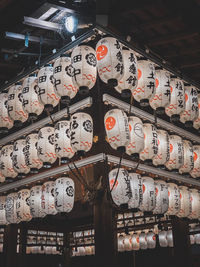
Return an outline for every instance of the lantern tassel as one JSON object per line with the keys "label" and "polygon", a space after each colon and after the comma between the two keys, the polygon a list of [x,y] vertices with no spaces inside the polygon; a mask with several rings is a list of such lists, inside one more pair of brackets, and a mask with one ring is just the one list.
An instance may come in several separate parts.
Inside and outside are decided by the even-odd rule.
{"label": "lantern tassel", "polygon": [[120,168],[121,167],[121,163],[123,156],[123,152],[120,157],[119,165],[116,177],[113,185],[110,191],[110,194],[112,192],[117,182],[118,177]]}

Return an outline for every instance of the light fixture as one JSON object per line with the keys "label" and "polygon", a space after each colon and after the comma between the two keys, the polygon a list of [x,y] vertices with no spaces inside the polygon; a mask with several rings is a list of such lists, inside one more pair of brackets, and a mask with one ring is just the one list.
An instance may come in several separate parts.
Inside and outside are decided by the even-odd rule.
{"label": "light fixture", "polygon": [[66,29],[69,33],[73,33],[76,32],[78,24],[78,20],[75,16],[69,15],[71,16],[67,16],[64,23]]}

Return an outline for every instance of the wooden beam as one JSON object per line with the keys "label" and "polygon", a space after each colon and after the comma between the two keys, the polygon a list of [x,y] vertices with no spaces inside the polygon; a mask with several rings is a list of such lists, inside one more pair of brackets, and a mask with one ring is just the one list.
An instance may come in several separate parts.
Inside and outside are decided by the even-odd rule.
{"label": "wooden beam", "polygon": [[171,16],[163,17],[165,18],[151,20],[140,25],[141,28],[147,30],[147,29],[156,27],[162,25],[166,24],[170,22],[171,23],[175,23],[182,18],[180,16],[170,15]]}
{"label": "wooden beam", "polygon": [[182,65],[180,65],[181,70],[182,69],[195,68],[200,66],[200,59],[199,61],[189,62],[191,63],[186,63]]}
{"label": "wooden beam", "polygon": [[200,47],[198,46],[192,46],[194,47],[189,47],[186,49],[178,49],[178,47],[176,51],[176,49],[174,49],[170,51],[165,51],[166,54],[162,56],[165,58],[169,58],[180,57],[187,55],[190,55],[199,53],[200,51]]}

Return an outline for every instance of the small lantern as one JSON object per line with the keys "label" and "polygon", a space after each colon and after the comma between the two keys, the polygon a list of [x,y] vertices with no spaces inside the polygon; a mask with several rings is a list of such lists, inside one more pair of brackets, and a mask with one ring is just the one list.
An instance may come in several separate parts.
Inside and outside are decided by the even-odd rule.
{"label": "small lantern", "polygon": [[6,215],[5,207],[6,203],[6,196],[0,196],[0,225],[5,225],[7,224]]}
{"label": "small lantern", "polygon": [[191,212],[189,216],[190,219],[199,219],[200,217],[200,194],[198,190],[196,189],[190,189],[190,194],[191,208]]}
{"label": "small lantern", "polygon": [[195,244],[195,236],[190,234],[190,243],[191,245]]}
{"label": "small lantern", "polygon": [[125,235],[124,238],[123,242],[125,251],[131,251],[132,249],[132,239],[131,235]]}
{"label": "small lantern", "polygon": [[10,118],[8,110],[7,102],[8,98],[8,94],[6,93],[1,93],[0,96],[0,133],[7,133],[9,129],[11,129],[13,126],[13,120]]}
{"label": "small lantern", "polygon": [[130,181],[130,186],[132,195],[128,203],[128,207],[131,209],[134,208],[138,208],[140,204],[142,201],[142,187],[141,176],[139,174],[135,173],[129,173]]}
{"label": "small lantern", "polygon": [[30,196],[29,201],[31,214],[33,218],[41,218],[45,216],[46,215],[43,208],[42,207],[42,186],[35,186],[31,188],[30,192]]}
{"label": "small lantern", "polygon": [[192,143],[190,141],[184,140],[183,141],[183,149],[184,151],[183,164],[179,169],[179,173],[183,174],[184,173],[189,173],[194,167],[194,160],[193,153],[194,155],[193,147]]}
{"label": "small lantern", "polygon": [[161,231],[161,233],[160,231],[158,235],[159,241],[160,248],[161,247],[167,247],[168,245],[167,235],[167,231]]}
{"label": "small lantern", "polygon": [[196,234],[195,235],[195,244],[200,245],[200,234],[198,233]]}
{"label": "small lantern", "polygon": [[17,176],[17,172],[14,170],[13,165],[12,157],[13,153],[13,145],[6,145],[2,147],[1,152],[0,162],[1,166],[1,172],[4,177],[9,178],[15,178]]}
{"label": "small lantern", "polygon": [[172,230],[168,230],[167,233],[167,237],[168,245],[169,247],[173,247],[173,235]]}
{"label": "small lantern", "polygon": [[156,238],[155,234],[151,231],[149,232],[148,232],[146,236],[147,242],[147,247],[150,249],[155,249],[156,245]]}
{"label": "small lantern", "polygon": [[200,93],[198,96],[198,113],[197,117],[193,122],[193,127],[198,130],[200,129]]}
{"label": "small lantern", "polygon": [[168,190],[168,186],[166,182],[162,180],[156,180],[155,183],[155,188],[156,204],[155,209],[153,211],[154,214],[163,214],[167,212],[169,204]]}
{"label": "small lantern", "polygon": [[164,165],[169,159],[170,153],[169,136],[167,132],[168,131],[161,130],[157,130],[158,140],[158,149],[157,154],[153,159],[153,165],[157,166],[164,167]]}
{"label": "small lantern", "polygon": [[179,217],[188,217],[190,215],[191,211],[191,197],[189,189],[185,186],[179,186],[180,194],[180,210],[178,214],[176,215]]}
{"label": "small lantern", "polygon": [[139,236],[140,249],[144,250],[148,248],[147,240],[146,235],[143,231]]}
{"label": "small lantern", "polygon": [[140,208],[141,211],[150,211],[154,210],[154,209],[156,205],[155,188],[155,184],[153,179],[149,177],[142,177],[142,189],[143,197],[142,202],[139,208]]}
{"label": "small lantern", "polygon": [[30,190],[28,189],[23,189],[18,192],[18,196],[16,202],[16,209],[17,217],[19,221],[30,221],[32,218],[30,210],[29,201],[30,194]]}
{"label": "small lantern", "polygon": [[194,166],[192,170],[190,171],[190,175],[194,178],[199,178],[200,176],[200,147],[199,145],[195,145],[194,147],[193,145],[193,154]]}
{"label": "small lantern", "polygon": [[137,234],[133,234],[132,237],[132,249],[135,250],[139,250],[140,248],[139,236]]}
{"label": "small lantern", "polygon": [[6,219],[8,223],[13,224],[19,223],[19,221],[17,217],[16,203],[18,195],[17,193],[11,193],[7,195],[6,200],[5,207],[6,215]]}
{"label": "small lantern", "polygon": [[86,45],[79,45],[73,49],[71,56],[72,66],[74,70],[74,72],[72,78],[73,83],[79,88],[79,92],[83,95],[88,93],[90,89],[92,89],[96,82],[97,72],[97,63],[95,50],[91,47]]}
{"label": "small lantern", "polygon": [[176,184],[172,183],[168,183],[168,191],[169,201],[169,205],[167,213],[167,215],[177,215],[180,211],[181,206],[179,205],[181,204],[180,201],[180,192],[179,188]]}
{"label": "small lantern", "polygon": [[42,208],[46,216],[47,215],[54,215],[58,212],[57,211],[55,207],[54,198],[54,182],[52,181],[48,182],[47,182],[42,185],[42,198],[41,196],[42,204]]}

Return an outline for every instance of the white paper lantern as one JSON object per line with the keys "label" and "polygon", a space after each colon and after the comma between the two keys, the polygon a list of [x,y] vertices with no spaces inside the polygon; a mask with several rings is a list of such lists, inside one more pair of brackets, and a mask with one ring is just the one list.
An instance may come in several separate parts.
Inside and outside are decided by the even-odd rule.
{"label": "white paper lantern", "polygon": [[74,151],[72,150],[70,136],[70,121],[64,120],[60,120],[62,121],[57,122],[55,126],[55,149],[57,157],[61,159],[61,163],[65,163],[74,156]]}
{"label": "white paper lantern", "polygon": [[65,104],[69,104],[70,100],[76,96],[78,89],[77,91],[77,87],[74,83],[73,85],[72,77],[74,74],[74,69],[72,66],[71,62],[71,58],[69,57],[65,54],[62,54],[55,62],[53,68],[53,75],[55,82],[55,88],[57,93],[61,98],[61,102]]}
{"label": "white paper lantern", "polygon": [[135,173],[129,173],[130,181],[131,197],[128,203],[128,207],[131,209],[134,208],[138,208],[142,201],[142,183],[141,176],[139,174]]}
{"label": "white paper lantern", "polygon": [[168,191],[169,201],[169,205],[167,213],[167,215],[177,215],[180,211],[181,206],[180,199],[180,192],[179,188],[176,184],[172,183],[168,183]]}
{"label": "white paper lantern", "polygon": [[179,186],[180,194],[180,210],[178,214],[176,215],[179,217],[188,217],[190,215],[191,211],[191,197],[189,189],[185,186]]}
{"label": "white paper lantern", "polygon": [[191,212],[189,216],[190,219],[196,219],[200,218],[200,194],[198,190],[196,189],[190,189],[190,193],[191,207]]}
{"label": "white paper lantern", "polygon": [[6,219],[8,223],[14,224],[19,223],[19,221],[17,217],[16,203],[18,195],[17,193],[11,193],[7,195],[6,200],[5,207],[6,215]]}
{"label": "white paper lantern", "polygon": [[143,197],[142,202],[140,206],[140,210],[143,211],[152,211],[155,207],[156,203],[155,192],[155,184],[153,179],[149,177],[142,177],[142,187]]}
{"label": "white paper lantern", "polygon": [[173,247],[173,235],[172,230],[168,230],[167,233],[167,237],[168,245],[169,247]]}
{"label": "white paper lantern", "polygon": [[132,249],[135,250],[139,250],[140,248],[139,236],[137,234],[133,234],[132,237]]}
{"label": "white paper lantern", "polygon": [[156,180],[155,183],[155,188],[156,204],[155,209],[153,211],[154,214],[165,214],[163,213],[167,212],[169,204],[168,190],[168,186],[166,182],[162,180]]}
{"label": "white paper lantern", "polygon": [[124,247],[125,251],[131,251],[132,249],[132,239],[131,235],[125,235],[124,237],[123,244],[124,242]]}
{"label": "white paper lantern", "polygon": [[150,99],[150,106],[155,110],[157,114],[164,114],[165,111],[165,107],[169,104],[170,100],[171,93],[170,88],[170,73],[164,70],[159,69],[155,71],[155,92],[154,96]]}
{"label": "white paper lantern", "polygon": [[26,174],[30,172],[30,168],[26,165],[25,155],[24,151],[25,151],[26,144],[26,140],[24,139],[20,139],[16,141],[15,140],[13,147],[13,156],[12,154],[13,167],[16,172],[18,172],[18,175],[22,177]]}
{"label": "white paper lantern", "polygon": [[147,244],[148,248],[150,249],[154,249],[156,246],[156,237],[154,233],[153,232],[149,232],[146,234]]}
{"label": "white paper lantern", "polygon": [[160,231],[158,235],[159,241],[159,245],[162,247],[167,247],[168,245],[167,235],[167,231],[161,231],[161,233]]}
{"label": "white paper lantern", "polygon": [[123,60],[124,64],[124,74],[122,78],[118,83],[118,84],[115,88],[120,94],[121,92],[121,96],[127,98],[125,97],[130,97],[131,93],[137,86],[138,81],[137,80],[137,58],[133,50],[125,48],[123,48],[122,51]]}
{"label": "white paper lantern", "polygon": [[138,102],[140,102],[140,105],[144,107],[149,105],[149,100],[154,96],[155,92],[155,69],[154,64],[146,60],[142,60],[138,61],[138,84],[136,89],[134,89],[133,94],[134,99]]}
{"label": "white paper lantern", "polygon": [[147,240],[146,235],[146,234],[142,232],[139,236],[140,249],[144,250],[148,248]]}
{"label": "white paper lantern", "polygon": [[157,131],[156,127],[152,124],[148,123],[144,123],[143,129],[144,133],[144,148],[140,153],[140,159],[147,162],[151,162],[156,155],[157,155],[158,149],[158,138]]}
{"label": "white paper lantern", "polygon": [[165,163],[169,160],[170,153],[169,136],[167,132],[168,131],[161,130],[157,130],[158,140],[158,149],[157,154],[153,159],[152,161],[155,166],[158,166],[163,167]]}
{"label": "white paper lantern", "polygon": [[33,218],[41,218],[45,216],[46,215],[44,211],[44,209],[42,209],[42,186],[35,186],[31,188],[30,192],[30,196],[29,201],[31,214]]}
{"label": "white paper lantern", "polygon": [[73,151],[83,155],[84,152],[88,152],[91,149],[93,141],[93,122],[92,118],[89,114],[81,112],[72,115],[70,123],[70,128],[71,146]]}
{"label": "white paper lantern", "polygon": [[8,107],[7,103],[8,99],[8,94],[6,93],[1,93],[0,96],[0,133],[7,133],[9,129],[11,129],[13,126],[13,121],[10,117],[8,111]]}
{"label": "white paper lantern", "polygon": [[124,66],[122,53],[121,46],[118,40],[112,37],[106,37],[104,38],[103,38],[97,43],[96,47],[97,67],[99,76],[102,81],[109,84],[110,86],[114,87],[118,85],[118,83],[122,78],[124,74]]}
{"label": "white paper lantern", "polygon": [[193,154],[194,156],[193,146],[191,142],[186,140],[183,140],[183,149],[184,151],[183,164],[179,169],[179,173],[189,173],[194,167],[194,159]]}
{"label": "white paper lantern", "polygon": [[200,234],[198,233],[199,234],[195,234],[195,244],[198,244],[199,246],[200,242]]}
{"label": "white paper lantern", "polygon": [[54,107],[58,105],[60,99],[56,92],[54,84],[53,71],[53,66],[52,68],[51,64],[47,64],[39,70],[38,75],[38,85],[39,87],[38,92],[40,101],[44,104],[45,109],[51,112],[52,111]]}
{"label": "white paper lantern", "polygon": [[199,145],[195,145],[194,147],[193,145],[193,152],[194,168],[190,171],[190,175],[194,178],[196,178],[200,177],[200,147]]}
{"label": "white paper lantern", "polygon": [[74,72],[72,78],[73,83],[79,88],[79,92],[82,94],[86,94],[94,86],[96,82],[97,72],[97,63],[95,50],[91,47],[86,45],[79,45],[73,49],[71,56],[72,66],[74,68]]}
{"label": "white paper lantern", "polygon": [[[5,175],[4,177],[1,171],[1,167],[0,169],[0,183],[4,183],[5,181]],[[0,155],[1,155],[1,151],[0,150]],[[0,162],[0,164],[1,164],[1,163]],[[0,156],[0,157],[1,157],[1,156]]]}
{"label": "white paper lantern", "polygon": [[21,83],[19,83],[14,86],[10,87],[8,93],[8,100],[7,102],[9,115],[14,122],[14,125],[18,127],[23,125],[21,124],[25,122],[26,122],[28,118],[28,113],[25,112],[23,108],[22,93],[22,87]]}
{"label": "white paper lantern", "polygon": [[1,150],[1,156],[0,160],[1,168],[1,173],[2,173],[4,177],[13,178],[15,178],[17,176],[17,172],[14,170],[13,165],[12,159],[13,149],[13,145],[5,145],[7,146],[3,146]]}
{"label": "white paper lantern", "polygon": [[129,125],[130,137],[130,141],[128,145],[127,147],[126,145],[126,152],[127,154],[132,156],[132,158],[137,158],[139,157],[139,153],[144,149],[144,139],[143,124],[141,120],[138,117],[130,116],[128,120]]}
{"label": "white paper lantern", "polygon": [[183,165],[184,161],[184,157],[183,142],[182,138],[176,135],[170,135],[169,138],[170,151],[170,155],[169,159],[165,164],[166,168],[170,170],[177,170]]}
{"label": "white paper lantern", "polygon": [[42,208],[45,214],[48,215],[55,215],[57,212],[56,207],[55,209],[54,196],[54,182],[52,181],[51,181],[44,183],[42,186]]}
{"label": "white paper lantern", "polygon": [[200,93],[198,96],[198,112],[196,113],[198,113],[197,117],[193,122],[193,127],[198,130],[200,127]]}
{"label": "white paper lantern", "polygon": [[65,212],[69,213],[73,208],[74,204],[75,192],[75,187],[74,183],[72,179],[67,177],[62,177],[58,179],[56,179],[55,184],[54,191],[55,197],[54,195],[55,201],[55,207],[58,212]]}
{"label": "white paper lantern", "polygon": [[6,215],[5,207],[6,203],[6,196],[0,196],[0,225],[5,225],[7,224]]}
{"label": "white paper lantern", "polygon": [[125,152],[124,151],[126,146],[128,146],[130,142],[130,135],[129,131],[128,118],[125,112],[119,109],[112,109],[105,114],[104,121],[107,136],[110,146],[114,149]]}
{"label": "white paper lantern", "polygon": [[46,126],[46,127],[41,128],[38,134],[38,139],[37,146],[38,156],[41,161],[43,161],[43,166],[46,168],[48,168],[56,161],[57,157],[55,150],[55,132],[54,128],[50,126]]}
{"label": "white paper lantern", "polygon": [[189,235],[190,237],[190,243],[191,245],[195,244],[195,236],[193,235]]}
{"label": "white paper lantern", "polygon": [[19,221],[30,221],[32,218],[30,210],[29,201],[30,194],[30,190],[28,189],[23,189],[18,192],[18,196],[16,202],[16,209],[17,217]]}
{"label": "white paper lantern", "polygon": [[36,120],[39,115],[43,112],[44,106],[39,99],[39,94],[38,96],[39,91],[38,84],[38,80],[36,74],[31,74],[30,76],[24,79],[22,86],[22,96],[23,108],[25,112],[29,115],[30,120]]}
{"label": "white paper lantern", "polygon": [[179,79],[171,79],[170,86],[171,84],[171,96],[169,106],[168,105],[165,109],[166,114],[170,117],[172,122],[175,122],[179,120],[180,119],[180,115],[185,109],[185,91],[183,81]]}

